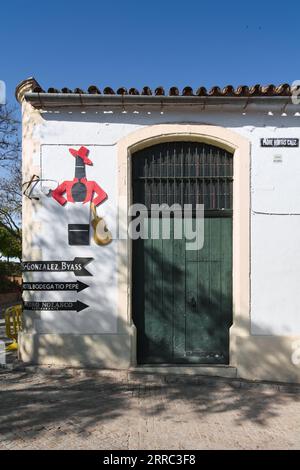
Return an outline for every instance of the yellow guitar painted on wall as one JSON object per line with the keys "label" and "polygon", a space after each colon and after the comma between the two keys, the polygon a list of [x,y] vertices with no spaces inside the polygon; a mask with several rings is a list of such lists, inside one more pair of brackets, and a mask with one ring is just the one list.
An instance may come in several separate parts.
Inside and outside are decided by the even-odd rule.
{"label": "yellow guitar painted on wall", "polygon": [[94,234],[93,237],[96,244],[102,246],[109,244],[112,240],[112,235],[108,228],[107,227],[106,223],[103,217],[98,216],[95,204],[91,203],[91,207],[92,217],[91,224],[94,230]]}

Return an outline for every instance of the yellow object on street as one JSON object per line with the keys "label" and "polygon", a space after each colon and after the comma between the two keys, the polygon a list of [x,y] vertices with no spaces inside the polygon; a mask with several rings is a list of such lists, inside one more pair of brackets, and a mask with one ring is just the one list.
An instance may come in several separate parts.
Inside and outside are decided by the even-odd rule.
{"label": "yellow object on street", "polygon": [[14,350],[18,349],[18,334],[22,329],[22,305],[18,305],[7,308],[5,312],[5,318],[6,336],[13,341],[11,344],[6,347],[6,351]]}

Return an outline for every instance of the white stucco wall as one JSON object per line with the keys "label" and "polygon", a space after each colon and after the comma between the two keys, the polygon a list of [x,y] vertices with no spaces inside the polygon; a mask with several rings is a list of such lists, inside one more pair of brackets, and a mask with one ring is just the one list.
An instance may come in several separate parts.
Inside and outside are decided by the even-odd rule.
{"label": "white stucco wall", "polygon": [[[250,298],[252,335],[300,335],[300,299],[298,294],[300,273],[300,148],[260,148],[260,137],[300,137],[300,118],[290,113],[287,117],[275,112],[273,116],[256,111],[245,114],[238,112],[175,110],[169,109],[163,112],[149,109],[110,112],[101,110],[48,112],[42,112],[42,122],[35,127],[34,137],[40,144],[32,156],[32,166],[42,165],[42,176],[59,180],[72,179],[74,164],[67,148],[84,145],[88,147],[95,166],[87,168],[88,176],[99,183],[108,194],[108,201],[99,207],[99,212],[105,216],[111,229],[116,229],[115,215],[117,211],[117,160],[116,145],[121,138],[142,127],[162,123],[191,123],[212,124],[226,127],[246,137],[251,143],[251,271],[251,287]],[[42,259],[72,259],[76,256],[90,256],[96,259],[88,266],[94,277],[81,279],[92,286],[77,296],[91,307],[81,312],[61,312],[58,322],[57,312],[42,312],[38,326],[40,332],[98,333],[106,332],[114,333],[116,329],[117,304],[116,261],[116,243],[103,248],[92,244],[87,247],[70,247],[65,243],[67,227],[63,224],[67,207],[60,207],[52,198],[36,203],[35,220],[41,223],[41,231],[35,234],[35,242],[42,250]],[[47,300],[70,298],[70,293],[47,293]],[[30,279],[43,280],[40,273],[31,273]],[[55,274],[55,279],[65,280],[66,274]],[[39,300],[39,295],[34,293],[34,300]],[[26,293],[27,297],[33,298],[33,294]]]}

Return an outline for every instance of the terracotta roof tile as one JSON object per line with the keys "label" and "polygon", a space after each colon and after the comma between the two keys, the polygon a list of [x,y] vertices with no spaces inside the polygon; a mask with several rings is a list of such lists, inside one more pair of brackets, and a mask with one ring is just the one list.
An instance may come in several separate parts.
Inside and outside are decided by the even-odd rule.
{"label": "terracotta roof tile", "polygon": [[261,96],[262,93],[261,92],[262,87],[258,84],[254,85],[249,88],[249,96]]}
{"label": "terracotta roof tile", "polygon": [[152,90],[147,86],[146,85],[143,89],[141,94],[144,95],[151,96],[152,94]]}
{"label": "terracotta roof tile", "polygon": [[[57,89],[52,87],[48,89],[48,93],[57,93],[61,92]],[[76,93],[75,89],[74,92]]]}
{"label": "terracotta roof tile", "polygon": [[291,93],[291,88],[289,84],[285,83],[286,84],[282,84],[276,87],[276,94],[280,95],[281,96],[289,96]]}
{"label": "terracotta roof tile", "polygon": [[209,92],[208,93],[209,96],[222,96],[222,92],[221,88],[217,86],[213,86]]}
{"label": "terracotta roof tile", "polygon": [[72,90],[67,87],[65,87],[61,89],[62,94],[63,93],[67,93],[66,94],[72,93]]}
{"label": "terracotta roof tile", "polygon": [[199,96],[207,96],[207,89],[203,86],[202,86],[198,88],[196,92],[196,95]]}
{"label": "terracotta roof tile", "polygon": [[240,85],[242,86],[239,86],[235,89],[233,91],[234,95],[237,96],[249,96],[249,87],[245,85]]}
{"label": "terracotta roof tile", "polygon": [[190,86],[186,86],[182,91],[182,95],[185,96],[192,96],[194,95],[193,90]]}
{"label": "terracotta roof tile", "polygon": [[164,96],[165,94],[164,88],[161,86],[160,86],[156,88],[155,91],[155,95],[158,96]]}
{"label": "terracotta roof tile", "polygon": [[124,87],[120,87],[119,89],[118,87],[117,94],[120,95],[127,95],[128,93],[126,88]]}
{"label": "terracotta roof tile", "polygon": [[101,94],[101,93],[98,87],[94,85],[92,85],[88,87],[88,93],[91,94]]}
{"label": "terracotta roof tile", "polygon": [[128,93],[130,94],[128,95],[139,95],[139,91],[135,88],[130,88]]}
{"label": "terracotta roof tile", "polygon": [[225,94],[227,96],[234,96],[235,94],[235,90],[233,86],[232,85],[228,85],[223,88],[223,94]]}
{"label": "terracotta roof tile", "polygon": [[108,95],[115,95],[115,94],[114,90],[110,87],[109,88],[108,86],[103,89],[103,94]]}
{"label": "terracotta roof tile", "polygon": [[84,94],[123,95],[166,96],[164,95],[175,96],[221,96],[227,97],[264,96],[290,96],[292,91],[290,85],[286,83],[276,86],[273,84],[264,85],[256,84],[249,87],[246,85],[242,85],[235,87],[228,85],[223,88],[218,86],[214,86],[208,89],[203,86],[201,86],[194,90],[189,86],[184,87],[181,92],[176,86],[171,87],[167,92],[162,86],[157,87],[153,92],[147,85],[140,91],[133,87],[128,90],[127,88],[123,87],[118,88],[116,91],[109,87],[105,87],[101,93],[100,89],[95,85],[90,85],[86,91],[76,87],[73,92],[69,88],[65,87],[60,90],[50,87],[47,91],[43,90],[40,86],[36,86],[32,91],[36,93],[67,93]]}
{"label": "terracotta roof tile", "polygon": [[170,96],[179,96],[180,94],[179,89],[176,87],[174,86],[170,88],[169,93]]}

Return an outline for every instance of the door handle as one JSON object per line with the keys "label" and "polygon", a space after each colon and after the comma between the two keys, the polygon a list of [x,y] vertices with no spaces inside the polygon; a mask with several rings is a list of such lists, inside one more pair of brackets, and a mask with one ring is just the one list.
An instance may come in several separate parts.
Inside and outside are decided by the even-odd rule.
{"label": "door handle", "polygon": [[190,304],[192,308],[193,309],[195,310],[197,306],[197,305],[196,301],[194,297],[192,297],[190,301]]}

